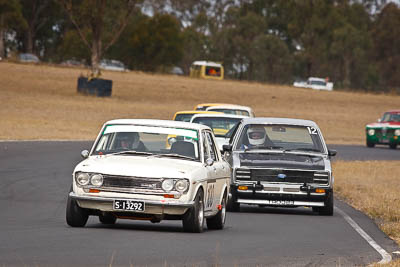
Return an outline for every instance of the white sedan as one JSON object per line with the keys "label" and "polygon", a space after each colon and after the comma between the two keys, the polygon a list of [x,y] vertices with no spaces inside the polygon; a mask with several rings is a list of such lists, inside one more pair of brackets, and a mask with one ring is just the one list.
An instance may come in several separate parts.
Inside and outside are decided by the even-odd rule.
{"label": "white sedan", "polygon": [[[159,222],[164,219],[182,219],[184,230],[190,232],[202,232],[205,219],[209,229],[223,229],[226,216],[226,205],[230,184],[230,168],[228,163],[224,161],[217,146],[213,133],[209,127],[202,125],[183,122],[155,120],[139,120],[121,119],[105,122],[90,152],[86,150],[82,151],[82,155],[85,159],[76,166],[73,172],[71,190],[68,196],[68,201],[66,211],[66,219],[69,226],[76,227],[81,227],[85,226],[90,215],[98,216],[101,223],[108,224],[114,224],[118,218],[148,220],[154,223]],[[166,143],[169,136],[175,136],[171,146],[167,148]]]}

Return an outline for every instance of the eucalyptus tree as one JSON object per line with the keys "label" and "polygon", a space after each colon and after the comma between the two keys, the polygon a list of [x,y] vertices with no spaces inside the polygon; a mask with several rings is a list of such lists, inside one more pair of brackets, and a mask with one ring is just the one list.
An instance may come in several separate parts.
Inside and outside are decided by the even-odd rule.
{"label": "eucalyptus tree", "polygon": [[99,76],[100,73],[99,66],[100,61],[105,52],[116,42],[127,25],[128,21],[140,0],[56,0],[61,4],[71,21],[74,25],[78,33],[80,38],[91,53],[92,76]]}
{"label": "eucalyptus tree", "polygon": [[5,42],[5,36],[7,32],[11,30],[22,29],[26,27],[26,22],[22,15],[22,9],[19,0],[0,0],[0,57],[3,58],[5,57],[5,49],[6,51]]}

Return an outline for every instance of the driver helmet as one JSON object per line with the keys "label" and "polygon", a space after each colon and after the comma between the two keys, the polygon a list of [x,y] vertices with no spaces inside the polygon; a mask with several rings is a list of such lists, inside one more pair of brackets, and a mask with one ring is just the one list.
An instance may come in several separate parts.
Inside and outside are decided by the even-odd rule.
{"label": "driver helmet", "polygon": [[121,147],[123,148],[130,149],[134,149],[138,148],[140,140],[139,139],[139,134],[135,132],[122,132],[124,133],[119,133],[118,138]]}
{"label": "driver helmet", "polygon": [[248,129],[247,134],[250,146],[251,145],[263,145],[266,139],[266,132],[264,127],[260,126],[252,126]]}

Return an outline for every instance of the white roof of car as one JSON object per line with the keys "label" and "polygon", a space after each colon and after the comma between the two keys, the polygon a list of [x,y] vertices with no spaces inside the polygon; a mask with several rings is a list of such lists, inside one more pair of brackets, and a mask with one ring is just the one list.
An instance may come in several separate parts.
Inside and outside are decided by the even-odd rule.
{"label": "white roof of car", "polygon": [[282,124],[289,125],[306,126],[315,127],[319,128],[317,124],[313,121],[309,120],[298,119],[286,118],[280,118],[262,117],[259,117],[255,118],[246,118],[242,120],[243,124]]}
{"label": "white roof of car", "polygon": [[122,124],[135,125],[150,126],[171,127],[175,127],[189,129],[197,130],[210,129],[209,127],[204,125],[186,122],[169,120],[144,119],[114,119],[116,120],[111,120],[106,122],[105,124]]}
{"label": "white roof of car", "polygon": [[226,104],[228,105],[223,105],[211,106],[206,108],[207,111],[217,109],[224,109],[241,110],[245,110],[251,112],[252,112],[252,110],[251,108],[247,106],[236,105],[230,104]]}
{"label": "white roof of car", "polygon": [[238,119],[248,118],[248,116],[239,115],[227,114],[222,113],[218,114],[206,114],[202,113],[204,114],[195,114],[191,119],[192,122],[194,118],[199,118],[197,117],[206,118],[210,117],[217,118],[240,118]]}
{"label": "white roof of car", "polygon": [[210,61],[195,61],[191,64],[194,65],[202,65],[214,67],[222,67],[222,64]]}
{"label": "white roof of car", "polygon": [[326,80],[322,78],[313,77],[309,77],[309,80],[313,80],[318,81],[326,82]]}

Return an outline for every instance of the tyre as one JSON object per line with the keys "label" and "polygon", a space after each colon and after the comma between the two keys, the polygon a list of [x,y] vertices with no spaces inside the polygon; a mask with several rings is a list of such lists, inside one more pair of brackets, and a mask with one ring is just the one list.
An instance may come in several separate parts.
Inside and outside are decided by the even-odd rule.
{"label": "tyre", "polygon": [[105,224],[110,225],[115,224],[116,220],[117,220],[116,216],[112,215],[114,214],[108,213],[103,214],[105,215],[99,215],[99,221],[103,224]]}
{"label": "tyre", "polygon": [[334,203],[333,190],[332,193],[331,191],[325,201],[325,206],[323,207],[318,207],[317,212],[318,210],[319,215],[330,216],[332,216],[334,211]]}
{"label": "tyre", "polygon": [[209,218],[206,220],[208,229],[210,229],[219,230],[224,228],[224,226],[226,218],[226,202],[227,202],[226,198],[226,193],[225,193],[221,203],[221,210],[219,210],[217,214],[211,218]]}
{"label": "tyre", "polygon": [[89,216],[86,210],[83,209],[79,207],[76,201],[69,196],[68,196],[66,212],[66,220],[68,225],[72,227],[84,227],[86,224]]}
{"label": "tyre", "polygon": [[373,142],[367,140],[366,143],[367,147],[370,147],[371,148],[375,146],[375,143],[371,143]]}
{"label": "tyre", "polygon": [[397,147],[397,143],[390,143],[389,146],[391,149],[396,149]]}
{"label": "tyre", "polygon": [[195,198],[195,202],[194,206],[187,211],[183,218],[183,227],[185,232],[188,232],[199,233],[203,232],[204,224],[204,194],[202,189],[200,189],[197,193]]}

